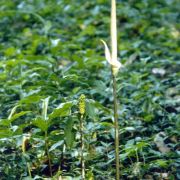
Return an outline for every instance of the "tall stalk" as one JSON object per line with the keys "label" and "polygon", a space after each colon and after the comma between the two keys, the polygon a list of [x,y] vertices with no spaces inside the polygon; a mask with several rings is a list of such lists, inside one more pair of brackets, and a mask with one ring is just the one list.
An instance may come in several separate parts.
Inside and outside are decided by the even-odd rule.
{"label": "tall stalk", "polygon": [[118,117],[118,106],[117,99],[117,95],[116,91],[117,93],[116,77],[112,74],[113,82],[113,89],[114,105],[114,120],[115,136],[115,153],[116,169],[116,180],[120,180],[120,167],[119,152],[119,132]]}
{"label": "tall stalk", "polygon": [[49,152],[49,147],[48,142],[49,144],[48,139],[47,130],[45,133],[45,151],[47,156],[49,169],[49,173],[52,178],[52,169],[51,160]]}
{"label": "tall stalk", "polygon": [[80,121],[80,132],[81,150],[80,157],[81,161],[80,159],[81,163],[81,179],[84,180],[85,180],[85,167],[84,152],[85,145],[84,142],[84,123],[85,107],[85,95],[82,94],[79,99],[79,105]]}
{"label": "tall stalk", "polygon": [[114,121],[115,139],[115,153],[116,171],[116,180],[120,180],[120,167],[119,148],[119,134],[118,115],[118,108],[117,93],[116,76],[119,70],[122,66],[122,64],[118,61],[117,56],[117,29],[116,10],[116,0],[111,0],[111,26],[110,30],[111,34],[111,53],[106,43],[102,40],[103,43],[105,47],[105,55],[108,62],[110,63],[111,67],[112,76],[113,84],[113,90],[114,108]]}
{"label": "tall stalk", "polygon": [[81,140],[81,172],[82,180],[85,180],[85,165],[84,154],[83,156],[84,152],[84,134],[83,129],[84,131],[83,119],[84,119],[82,115],[81,114],[80,121],[80,126]]}

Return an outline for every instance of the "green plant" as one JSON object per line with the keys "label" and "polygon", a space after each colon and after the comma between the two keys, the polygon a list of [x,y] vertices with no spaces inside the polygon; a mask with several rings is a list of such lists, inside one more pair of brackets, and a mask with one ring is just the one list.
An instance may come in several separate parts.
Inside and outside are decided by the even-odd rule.
{"label": "green plant", "polygon": [[44,134],[44,150],[47,157],[48,164],[48,168],[50,176],[52,177],[52,170],[51,159],[49,149],[49,144],[48,129],[50,125],[50,119],[49,119],[47,114],[49,99],[51,97],[48,97],[42,100],[42,113],[41,117],[36,118],[33,122],[33,124],[40,128]]}

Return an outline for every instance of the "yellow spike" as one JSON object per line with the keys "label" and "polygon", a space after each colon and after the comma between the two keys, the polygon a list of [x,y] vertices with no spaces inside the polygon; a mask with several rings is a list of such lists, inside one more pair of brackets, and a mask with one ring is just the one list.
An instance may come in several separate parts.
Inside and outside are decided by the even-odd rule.
{"label": "yellow spike", "polygon": [[84,94],[82,94],[79,99],[79,112],[82,116],[83,115],[85,114],[85,110],[86,106],[85,101],[86,98]]}

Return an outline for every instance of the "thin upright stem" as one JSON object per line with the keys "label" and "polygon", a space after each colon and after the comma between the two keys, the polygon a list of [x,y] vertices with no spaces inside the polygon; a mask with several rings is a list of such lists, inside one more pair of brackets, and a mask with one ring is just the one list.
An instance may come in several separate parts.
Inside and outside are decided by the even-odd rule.
{"label": "thin upright stem", "polygon": [[28,138],[24,136],[23,135],[22,148],[22,153],[23,157],[26,162],[26,164],[28,172],[30,178],[32,178],[31,169],[30,165],[26,158],[26,146]]}
{"label": "thin upright stem", "polygon": [[32,178],[31,169],[30,164],[27,162],[26,157],[26,153],[24,151],[22,154],[24,159],[25,159],[28,173],[30,178]]}
{"label": "thin upright stem", "polygon": [[117,90],[116,79],[114,75],[113,74],[112,72],[113,85],[113,89],[114,105],[114,120],[115,136],[115,153],[116,169],[116,180],[120,180],[120,164],[119,160],[120,162],[119,157],[119,132],[118,117],[118,110],[117,95]]}
{"label": "thin upright stem", "polygon": [[27,161],[27,167],[30,178],[32,178],[31,170],[30,165]]}
{"label": "thin upright stem", "polygon": [[48,141],[47,136],[47,130],[45,133],[45,147],[48,160],[49,171],[51,178],[52,176],[52,168],[50,156],[49,151]]}
{"label": "thin upright stem", "polygon": [[83,119],[83,115],[81,115],[80,120],[80,125],[81,139],[81,172],[82,180],[85,180],[85,168],[84,153],[84,134],[83,129],[84,131]]}

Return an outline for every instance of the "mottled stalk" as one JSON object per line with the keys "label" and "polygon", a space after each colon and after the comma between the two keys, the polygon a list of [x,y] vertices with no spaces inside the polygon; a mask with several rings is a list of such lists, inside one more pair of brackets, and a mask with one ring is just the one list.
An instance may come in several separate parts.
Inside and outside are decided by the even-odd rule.
{"label": "mottled stalk", "polygon": [[116,180],[120,180],[120,166],[119,151],[119,132],[118,117],[118,106],[117,99],[117,95],[116,91],[117,93],[116,77],[112,74],[113,82],[113,89],[114,105],[114,121],[115,137],[115,153],[116,169]]}
{"label": "mottled stalk", "polygon": [[51,160],[49,152],[49,147],[48,142],[49,144],[48,140],[47,131],[45,133],[45,149],[48,161],[49,171],[50,176],[52,177],[52,167]]}
{"label": "mottled stalk", "polygon": [[84,131],[83,133],[84,128],[83,119],[83,115],[81,115],[80,120],[80,127],[81,141],[81,172],[82,180],[85,180],[85,165],[84,154],[83,156],[84,152]]}

